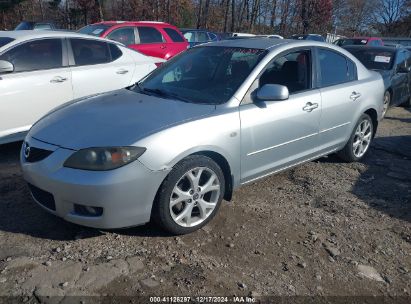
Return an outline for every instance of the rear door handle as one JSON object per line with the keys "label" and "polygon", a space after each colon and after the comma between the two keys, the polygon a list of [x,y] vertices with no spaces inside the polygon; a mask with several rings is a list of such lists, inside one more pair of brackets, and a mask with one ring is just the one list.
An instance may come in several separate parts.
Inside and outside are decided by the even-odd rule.
{"label": "rear door handle", "polygon": [[67,78],[59,76],[57,76],[50,80],[51,83],[61,83],[67,81]]}
{"label": "rear door handle", "polygon": [[357,92],[354,91],[350,96],[350,100],[351,98],[354,102],[355,101],[362,96],[361,95],[361,94]]}
{"label": "rear door handle", "polygon": [[308,102],[303,108],[303,110],[307,112],[311,112],[315,109],[318,108],[318,103],[314,103]]}
{"label": "rear door handle", "polygon": [[126,74],[130,71],[123,69],[121,69],[116,72],[116,73],[121,75]]}

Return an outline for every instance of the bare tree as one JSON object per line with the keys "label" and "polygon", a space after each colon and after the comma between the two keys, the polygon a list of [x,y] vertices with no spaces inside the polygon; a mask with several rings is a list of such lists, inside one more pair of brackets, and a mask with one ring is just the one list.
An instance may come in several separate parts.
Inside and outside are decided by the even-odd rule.
{"label": "bare tree", "polygon": [[410,13],[409,6],[411,1],[403,0],[378,0],[378,8],[376,12],[376,18],[378,21],[381,20],[383,24],[383,32],[390,32],[397,21],[398,21],[405,15]]}

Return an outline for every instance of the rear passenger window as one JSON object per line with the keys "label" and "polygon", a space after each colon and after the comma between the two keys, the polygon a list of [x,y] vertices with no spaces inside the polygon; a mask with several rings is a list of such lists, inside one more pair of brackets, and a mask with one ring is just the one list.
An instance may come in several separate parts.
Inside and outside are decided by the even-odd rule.
{"label": "rear passenger window", "polygon": [[11,62],[14,66],[14,72],[25,72],[39,70],[44,70],[58,68],[62,67],[62,44],[60,39],[44,39],[42,40],[37,40],[28,42],[17,46],[8,51],[4,54],[0,56],[0,60],[5,60]]}
{"label": "rear passenger window", "polygon": [[175,42],[185,42],[184,38],[175,30],[170,28],[164,28],[164,30],[171,39]]}
{"label": "rear passenger window", "polygon": [[121,28],[116,30],[115,30],[108,35],[107,37],[108,39],[116,41],[122,43],[127,46],[133,44],[135,44],[135,36],[134,29],[132,28]]}
{"label": "rear passenger window", "polygon": [[110,43],[109,45],[111,56],[111,60],[114,61],[121,57],[122,56],[122,52],[119,47],[115,45]]}
{"label": "rear passenger window", "polygon": [[71,39],[71,44],[73,52],[75,63],[76,66],[91,65],[107,63],[111,61],[111,58],[108,45],[107,43],[100,41],[91,40],[83,39]]}
{"label": "rear passenger window", "polygon": [[356,66],[351,60],[347,60],[347,65],[348,81],[352,81],[357,80],[357,73]]}
{"label": "rear passenger window", "polygon": [[156,29],[152,27],[138,27],[139,36],[140,40],[140,43],[144,44],[147,43],[160,43],[164,42],[164,40],[162,34]]}
{"label": "rear passenger window", "polygon": [[320,77],[320,87],[325,87],[339,84],[348,82],[356,79],[356,68],[354,63],[349,60],[344,56],[337,53],[331,50],[319,49],[319,56],[321,76]]}

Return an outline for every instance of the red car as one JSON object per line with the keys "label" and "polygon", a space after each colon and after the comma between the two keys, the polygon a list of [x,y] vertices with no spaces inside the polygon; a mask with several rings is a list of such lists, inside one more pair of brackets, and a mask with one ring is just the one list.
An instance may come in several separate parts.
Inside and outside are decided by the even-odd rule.
{"label": "red car", "polygon": [[345,38],[337,40],[333,43],[339,46],[358,45],[377,46],[384,46],[384,44],[381,38],[375,37],[356,37],[352,38]]}
{"label": "red car", "polygon": [[77,32],[81,33],[106,38],[120,42],[129,47],[147,55],[161,58],[167,60],[188,48],[189,44],[181,33],[178,28],[169,24],[161,22],[141,21],[135,22],[107,21],[88,25]]}

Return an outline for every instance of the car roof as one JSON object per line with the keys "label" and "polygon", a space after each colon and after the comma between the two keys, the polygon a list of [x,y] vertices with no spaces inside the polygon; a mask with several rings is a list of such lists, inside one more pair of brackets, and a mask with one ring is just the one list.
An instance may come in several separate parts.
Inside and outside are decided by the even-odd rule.
{"label": "car roof", "polygon": [[341,49],[334,45],[319,41],[305,40],[281,39],[274,39],[267,37],[246,37],[248,38],[222,40],[220,41],[203,44],[203,46],[212,46],[235,47],[245,48],[260,49],[271,50],[283,45],[287,44],[291,47],[317,46],[321,46],[333,49]]}
{"label": "car roof", "polygon": [[24,40],[40,38],[61,37],[72,37],[92,39],[107,41],[103,38],[96,37],[79,33],[67,31],[60,31],[40,30],[36,31],[30,30],[22,30],[20,31],[0,31],[0,37],[8,37],[17,40]]}
{"label": "car roof", "polygon": [[109,25],[113,26],[128,25],[155,25],[171,27],[175,27],[175,26],[165,22],[155,21],[104,21],[100,22],[94,23],[88,25]]}

